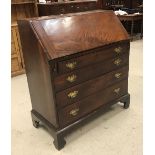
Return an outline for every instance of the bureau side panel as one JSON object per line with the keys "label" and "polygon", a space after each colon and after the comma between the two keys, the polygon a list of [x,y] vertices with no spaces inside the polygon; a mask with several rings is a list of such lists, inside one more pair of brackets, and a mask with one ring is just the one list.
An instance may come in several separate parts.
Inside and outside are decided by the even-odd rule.
{"label": "bureau side panel", "polygon": [[56,127],[58,127],[55,104],[51,80],[50,68],[47,57],[43,49],[31,28],[29,22],[27,21],[20,21],[18,22],[19,26],[19,29],[24,58],[25,65],[26,69],[26,72],[28,83],[30,94],[32,106],[32,109],[36,111],[42,115],[42,116]]}

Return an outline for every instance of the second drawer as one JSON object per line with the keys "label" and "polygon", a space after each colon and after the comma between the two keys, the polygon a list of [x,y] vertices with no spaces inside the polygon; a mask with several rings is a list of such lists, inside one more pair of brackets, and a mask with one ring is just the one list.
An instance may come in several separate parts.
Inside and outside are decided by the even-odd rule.
{"label": "second drawer", "polygon": [[111,59],[108,60],[101,63],[96,64],[88,66],[78,70],[76,70],[70,73],[61,75],[55,78],[54,81],[55,88],[56,92],[57,92],[78,84],[82,82],[86,81],[101,75],[105,73],[110,72],[123,66],[127,65],[129,61],[129,55],[127,54],[122,55],[122,56]]}

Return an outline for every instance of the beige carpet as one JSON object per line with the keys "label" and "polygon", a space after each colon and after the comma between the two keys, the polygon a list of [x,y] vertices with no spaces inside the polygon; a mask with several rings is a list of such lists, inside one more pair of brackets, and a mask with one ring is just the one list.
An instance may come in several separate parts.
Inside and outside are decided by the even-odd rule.
{"label": "beige carpet", "polygon": [[131,95],[131,104],[129,110],[124,110],[120,105],[116,105],[112,107],[111,111],[108,112],[94,120],[90,123],[77,130],[65,138],[67,142],[64,148],[60,151],[56,150],[53,144],[53,138],[49,135],[47,131],[42,128],[36,129],[32,126],[31,117],[30,115],[31,105],[28,87],[27,82],[26,75],[22,75],[12,78],[12,155],[142,155],[142,101],[142,82],[143,78],[142,73],[142,63],[143,52],[142,50],[143,44],[142,40],[131,42],[130,61],[129,86],[129,91]]}

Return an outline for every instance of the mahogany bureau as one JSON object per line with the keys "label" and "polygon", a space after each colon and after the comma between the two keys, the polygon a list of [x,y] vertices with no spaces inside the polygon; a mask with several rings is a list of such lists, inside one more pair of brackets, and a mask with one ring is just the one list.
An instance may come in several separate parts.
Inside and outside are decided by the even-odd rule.
{"label": "mahogany bureau", "polygon": [[82,125],[96,117],[112,105],[118,102],[122,102],[124,104],[124,108],[129,108],[130,96],[128,93],[128,81],[129,59],[129,54],[130,44],[128,35],[115,14],[111,11],[89,11],[91,12],[69,14],[56,16],[51,16],[39,18],[27,19],[18,21],[21,40],[23,51],[27,77],[30,94],[32,105],[32,109],[31,114],[34,127],[39,127],[40,122],[47,128],[54,139],[54,145],[59,150],[64,147],[65,143],[64,136],[77,127]]}

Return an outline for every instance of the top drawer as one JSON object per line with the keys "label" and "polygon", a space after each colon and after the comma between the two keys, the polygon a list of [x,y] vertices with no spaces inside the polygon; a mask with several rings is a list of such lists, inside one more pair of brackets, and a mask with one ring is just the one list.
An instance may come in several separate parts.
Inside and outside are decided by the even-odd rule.
{"label": "top drawer", "polygon": [[102,50],[98,50],[97,52],[94,52],[87,54],[68,60],[58,62],[58,73],[61,74],[75,70],[88,65],[97,63],[107,59],[115,57],[124,53],[128,53],[129,51],[130,46],[128,42],[124,43],[121,43],[109,46],[105,46]]}

